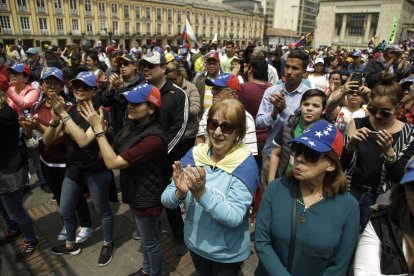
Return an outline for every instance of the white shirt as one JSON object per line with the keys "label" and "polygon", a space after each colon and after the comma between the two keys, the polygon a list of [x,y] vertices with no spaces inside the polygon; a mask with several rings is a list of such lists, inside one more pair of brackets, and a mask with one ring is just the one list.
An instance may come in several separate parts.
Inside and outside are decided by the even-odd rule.
{"label": "white shirt", "polygon": [[272,86],[276,85],[278,80],[279,80],[278,74],[276,69],[272,65],[268,64],[268,82],[272,84]]}
{"label": "white shirt", "polygon": [[[250,114],[246,111],[245,110],[246,118],[246,134],[243,140],[243,143],[245,143],[252,155],[258,155],[257,142],[255,124],[255,122],[251,114]],[[199,123],[199,128],[198,130],[197,137],[202,136],[204,136],[206,144],[209,141],[207,129],[207,124],[208,114],[209,108],[205,110],[203,115]]]}
{"label": "white shirt", "polygon": [[[384,275],[381,272],[380,260],[381,252],[381,242],[375,231],[374,227],[372,226],[371,222],[369,222],[360,237],[356,251],[354,263],[354,276],[377,276]],[[406,259],[407,257],[407,248],[405,242],[403,238],[403,252]]]}
{"label": "white shirt", "polygon": [[328,79],[326,75],[319,76],[316,76],[312,74],[311,73],[308,77],[308,80],[312,83],[312,87],[319,89],[323,91],[328,87],[329,83],[328,84]]}

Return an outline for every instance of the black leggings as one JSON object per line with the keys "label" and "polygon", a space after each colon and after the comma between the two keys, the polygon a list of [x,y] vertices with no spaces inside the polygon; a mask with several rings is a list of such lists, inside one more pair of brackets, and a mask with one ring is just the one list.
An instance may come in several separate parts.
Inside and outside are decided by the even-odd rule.
{"label": "black leggings", "polygon": [[231,263],[221,263],[209,260],[202,257],[198,255],[190,250],[191,255],[194,266],[198,275],[199,276],[237,276],[243,262]]}
{"label": "black leggings", "polygon": [[[43,175],[45,178],[46,182],[50,188],[57,202],[58,206],[60,205],[60,202],[62,186],[66,168],[56,167],[50,167],[46,165],[40,160]],[[88,207],[87,202],[84,196],[81,196],[78,202],[76,209],[77,214],[79,218],[79,223],[81,227],[92,227],[92,224]]]}

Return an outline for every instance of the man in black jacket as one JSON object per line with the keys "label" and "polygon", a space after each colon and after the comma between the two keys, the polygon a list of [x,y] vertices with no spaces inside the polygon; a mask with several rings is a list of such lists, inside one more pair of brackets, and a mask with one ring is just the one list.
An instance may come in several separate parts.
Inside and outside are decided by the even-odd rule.
{"label": "man in black jacket", "polygon": [[[181,147],[180,142],[186,128],[189,114],[189,102],[185,92],[171,81],[167,79],[165,75],[166,61],[163,55],[156,51],[153,51],[142,58],[140,61],[143,71],[144,77],[147,82],[155,86],[160,90],[161,94],[160,122],[166,134],[166,139],[168,143],[168,153],[167,162],[168,168],[164,176],[167,185],[171,181],[172,171],[172,165],[174,161],[179,160],[185,154],[184,147]],[[177,243],[174,252],[177,256],[182,256],[188,251],[184,243],[184,235],[183,230],[184,226],[180,208],[174,209],[166,209],[166,211],[169,222]]]}
{"label": "man in black jacket", "polygon": [[104,107],[111,107],[110,128],[114,135],[122,128],[127,118],[126,112],[127,102],[125,98],[120,94],[131,89],[143,81],[142,75],[137,72],[137,67],[135,59],[130,54],[125,54],[116,58],[115,61],[120,69],[120,75],[113,73],[109,77],[109,88],[105,91],[103,93],[101,97],[101,102]]}

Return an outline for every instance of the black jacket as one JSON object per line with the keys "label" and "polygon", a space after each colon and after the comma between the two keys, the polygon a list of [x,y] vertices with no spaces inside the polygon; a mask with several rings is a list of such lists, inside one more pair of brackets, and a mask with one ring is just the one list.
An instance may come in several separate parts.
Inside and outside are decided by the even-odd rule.
{"label": "black jacket", "polygon": [[[120,170],[120,186],[122,193],[122,200],[133,208],[142,209],[156,206],[161,204],[161,195],[166,186],[166,181],[163,177],[163,173],[166,169],[166,159],[167,155],[166,148],[166,142],[164,147],[165,151],[162,155],[147,161],[138,163],[133,166]],[[150,136],[158,136],[163,138],[165,135],[159,123],[153,123],[147,127],[137,135],[131,138],[136,141],[135,145],[140,142],[143,138]]]}
{"label": "black jacket", "polygon": [[375,231],[381,242],[381,254],[380,258],[381,274],[388,275],[393,275],[408,274],[408,269],[405,257],[402,249],[403,233],[399,226],[398,218],[392,216],[392,215],[389,211],[389,206],[386,206],[379,209],[371,214],[371,222],[375,230]]}
{"label": "black jacket", "polygon": [[143,81],[141,74],[137,73],[132,81],[118,89],[112,90],[109,89],[103,92],[100,99],[101,103],[104,107],[111,107],[111,111],[110,126],[112,131],[117,134],[124,124],[127,117],[126,111],[127,105],[127,100],[120,94],[127,91],[133,88],[139,84]]}

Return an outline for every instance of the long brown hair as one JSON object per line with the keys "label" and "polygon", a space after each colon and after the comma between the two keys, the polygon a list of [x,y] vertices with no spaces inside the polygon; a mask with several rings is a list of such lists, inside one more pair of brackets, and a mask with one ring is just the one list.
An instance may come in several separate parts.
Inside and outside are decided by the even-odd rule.
{"label": "long brown hair", "polygon": [[403,233],[403,238],[406,243],[407,251],[407,264],[409,273],[414,273],[414,218],[409,209],[407,203],[407,199],[405,190],[404,185],[399,185],[397,184],[392,187],[390,198],[391,205],[390,206],[390,213],[391,217],[396,217],[398,220],[399,226]]}

